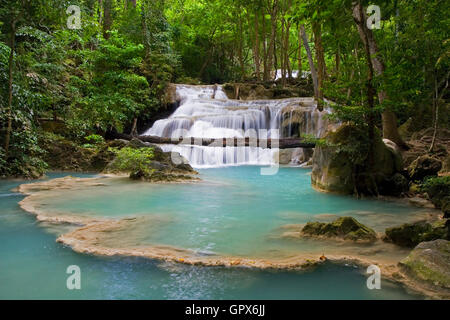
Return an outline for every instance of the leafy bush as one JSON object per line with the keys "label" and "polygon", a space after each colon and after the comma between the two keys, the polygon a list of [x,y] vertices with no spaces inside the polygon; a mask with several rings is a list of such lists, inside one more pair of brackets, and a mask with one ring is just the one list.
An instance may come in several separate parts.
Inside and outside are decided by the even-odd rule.
{"label": "leafy bush", "polygon": [[95,144],[99,144],[104,143],[105,140],[104,139],[101,135],[93,134],[92,134],[88,136],[84,139],[90,143]]}
{"label": "leafy bush", "polygon": [[318,138],[316,137],[312,134],[308,134],[302,133],[301,136],[303,142],[308,143],[313,143],[317,145],[318,146],[330,146],[332,145],[325,140],[327,139],[322,138]]}
{"label": "leafy bush", "polygon": [[93,134],[90,135],[85,137],[85,140],[89,143],[87,143],[81,146],[84,148],[95,148],[99,146],[100,145],[104,144],[105,140],[104,139],[101,135]]}
{"label": "leafy bush", "polygon": [[425,180],[421,187],[421,191],[427,193],[430,199],[436,207],[441,209],[446,213],[450,208],[450,176],[446,176],[442,177],[430,177]]}
{"label": "leafy bush", "polygon": [[129,147],[126,147],[121,149],[113,148],[109,148],[109,150],[116,154],[116,158],[114,160],[110,165],[110,169],[114,172],[125,172],[130,173],[133,175],[139,174],[144,175],[150,175],[153,171],[150,166],[151,163],[154,157],[154,153],[152,148],[143,148],[137,149]]}

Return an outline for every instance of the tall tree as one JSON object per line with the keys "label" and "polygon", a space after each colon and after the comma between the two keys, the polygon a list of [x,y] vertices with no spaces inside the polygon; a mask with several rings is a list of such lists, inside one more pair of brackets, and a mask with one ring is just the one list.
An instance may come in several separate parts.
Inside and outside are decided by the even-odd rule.
{"label": "tall tree", "polygon": [[[365,46],[368,46],[371,60],[374,70],[375,76],[381,77],[385,71],[385,65],[379,53],[378,47],[372,31],[367,26],[367,17],[363,9],[361,2],[353,2],[353,17],[357,27],[361,40]],[[397,118],[394,112],[386,107],[382,114],[383,133],[383,137],[394,142],[400,147],[407,148],[407,146],[399,135],[397,125]],[[378,99],[381,105],[387,98],[387,92],[383,89],[378,89]],[[360,12],[364,12],[361,17]]]}
{"label": "tall tree", "polygon": [[318,77],[311,51],[308,41],[308,37],[305,30],[305,26],[301,24],[301,33],[305,49],[306,49],[309,64],[314,88],[314,96],[317,101],[318,101],[320,96],[319,94],[319,90]]}
{"label": "tall tree", "polygon": [[103,36],[105,39],[109,39],[109,36],[110,38],[109,32],[111,29],[113,21],[112,19],[113,1],[114,0],[103,0]]}

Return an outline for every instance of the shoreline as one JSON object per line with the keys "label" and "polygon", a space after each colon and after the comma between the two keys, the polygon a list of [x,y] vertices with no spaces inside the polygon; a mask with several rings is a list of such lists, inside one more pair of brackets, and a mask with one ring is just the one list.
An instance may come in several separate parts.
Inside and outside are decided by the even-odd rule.
{"label": "shoreline", "polygon": [[[394,264],[355,255],[341,254],[335,254],[327,255],[325,260],[321,260],[318,255],[312,254],[298,253],[287,258],[276,259],[272,258],[253,258],[229,255],[199,255],[191,250],[165,245],[152,245],[125,247],[109,247],[102,245],[99,238],[101,234],[111,234],[115,231],[129,227],[135,223],[140,224],[140,217],[133,217],[117,219],[109,218],[95,218],[82,216],[77,214],[52,216],[39,209],[39,200],[45,199],[41,192],[56,190],[73,190],[78,188],[104,186],[101,180],[109,176],[103,175],[99,177],[85,178],[64,177],[41,182],[22,184],[16,189],[26,197],[18,203],[22,210],[34,215],[38,221],[56,224],[69,224],[78,227],[71,231],[60,235],[56,240],[57,242],[70,247],[74,252],[108,257],[117,256],[139,257],[191,265],[252,268],[264,270],[304,270],[313,268],[327,261],[343,265],[352,263],[363,268],[373,264],[380,266],[383,278],[401,285],[415,293],[434,299],[450,299],[450,294],[431,289],[426,286],[408,277],[398,266],[398,262]],[[108,177],[119,179],[124,176],[111,175]]]}

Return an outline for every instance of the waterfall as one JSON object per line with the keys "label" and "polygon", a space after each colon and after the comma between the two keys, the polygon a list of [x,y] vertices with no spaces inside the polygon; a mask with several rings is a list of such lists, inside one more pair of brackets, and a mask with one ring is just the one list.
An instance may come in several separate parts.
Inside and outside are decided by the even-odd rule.
{"label": "waterfall", "polygon": [[[203,86],[177,85],[176,90],[177,98],[180,104],[176,111],[168,118],[156,121],[143,135],[155,136],[169,138],[189,137],[202,138],[240,138],[249,137],[265,139],[291,136],[293,128],[292,123],[295,110],[304,116],[299,127],[301,131],[319,137],[326,127],[326,121],[323,117],[329,110],[318,112],[313,98],[295,98],[272,100],[251,100],[245,101],[228,99],[221,86]],[[268,149],[257,147],[212,147],[197,145],[161,145],[164,151],[174,151],[179,153],[188,160],[191,165],[196,168],[241,165],[268,165],[276,163],[279,149]],[[283,123],[287,114],[289,130],[283,130]]]}

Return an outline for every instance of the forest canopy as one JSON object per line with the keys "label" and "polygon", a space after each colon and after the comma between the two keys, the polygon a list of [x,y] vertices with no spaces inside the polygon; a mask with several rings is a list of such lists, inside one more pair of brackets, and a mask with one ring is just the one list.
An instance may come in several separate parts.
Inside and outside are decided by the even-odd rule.
{"label": "forest canopy", "polygon": [[[377,128],[388,138],[402,146],[403,142],[396,128],[409,120],[417,130],[433,126],[449,127],[448,106],[445,102],[448,94],[450,42],[449,31],[449,2],[442,0],[378,0],[368,1],[332,0],[56,0],[3,0],[0,6],[0,176],[32,176],[46,168],[38,138],[47,124],[63,128],[58,133],[73,141],[84,143],[87,136],[94,134],[105,136],[110,132],[137,133],[140,125],[147,123],[167,109],[166,92],[169,83],[208,84],[235,82],[259,83],[269,86],[300,86],[304,79],[314,84],[314,96],[320,103],[326,100],[335,102],[335,116],[344,121],[351,121],[367,130],[369,142]],[[380,12],[379,26],[369,28],[365,21],[377,12],[366,9],[375,4]],[[80,15],[75,11],[68,11],[69,6],[78,6]],[[72,27],[78,17],[81,28]]]}

